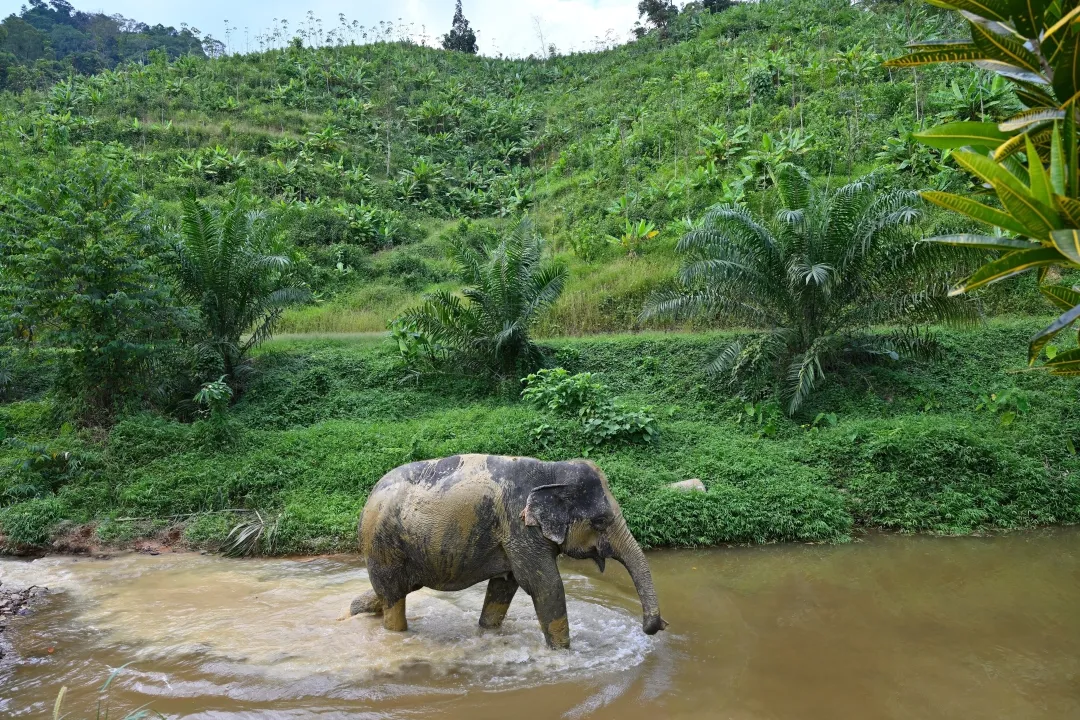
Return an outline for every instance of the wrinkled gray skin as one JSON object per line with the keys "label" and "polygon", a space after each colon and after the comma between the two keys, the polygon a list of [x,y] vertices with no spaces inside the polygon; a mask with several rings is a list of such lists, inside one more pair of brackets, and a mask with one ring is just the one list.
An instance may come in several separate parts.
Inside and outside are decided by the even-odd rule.
{"label": "wrinkled gray skin", "polygon": [[355,598],[350,613],[381,613],[385,629],[406,631],[405,595],[422,587],[445,591],[461,590],[485,580],[489,582],[479,625],[486,629],[500,626],[519,587],[531,597],[546,641],[553,648],[569,648],[569,631],[564,590],[556,559],[561,553],[577,559],[593,559],[603,572],[606,558],[614,558],[628,569],[643,607],[643,631],[652,635],[668,626],[660,615],[656,593],[645,557],[629,531],[601,470],[590,461],[544,462],[529,458],[477,455],[465,455],[407,464],[389,472],[374,487],[362,513],[358,531],[361,552],[365,556],[373,591]]}

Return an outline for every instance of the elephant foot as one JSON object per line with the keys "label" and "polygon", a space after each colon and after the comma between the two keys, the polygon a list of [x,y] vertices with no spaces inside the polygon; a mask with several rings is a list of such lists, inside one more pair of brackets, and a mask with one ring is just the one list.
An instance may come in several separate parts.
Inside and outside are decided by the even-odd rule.
{"label": "elephant foot", "polygon": [[358,614],[365,613],[380,615],[383,613],[383,606],[382,601],[374,591],[369,591],[353,599],[350,608],[350,616],[354,616]]}
{"label": "elephant foot", "polygon": [[570,645],[569,628],[568,621],[565,615],[543,626],[542,627],[548,647],[552,649],[569,649]]}
{"label": "elephant foot", "polygon": [[490,630],[497,629],[501,627],[509,608],[509,604],[505,603],[486,603],[483,608],[479,623],[480,629]]}

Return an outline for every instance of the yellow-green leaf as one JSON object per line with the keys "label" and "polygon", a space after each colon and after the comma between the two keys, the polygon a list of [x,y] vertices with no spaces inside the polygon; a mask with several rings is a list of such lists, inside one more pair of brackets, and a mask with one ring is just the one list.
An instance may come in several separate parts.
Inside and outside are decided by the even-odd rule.
{"label": "yellow-green leaf", "polygon": [[1013,136],[1008,140],[999,145],[995,151],[993,157],[994,160],[999,162],[1019,151],[1024,146],[1026,133]]}
{"label": "yellow-green leaf", "polygon": [[1058,109],[1038,108],[1023,111],[1004,121],[998,124],[998,129],[1006,133],[1010,133],[1027,128],[1032,125],[1064,118],[1064,112]]}
{"label": "yellow-green leaf", "polygon": [[932,128],[913,135],[916,139],[925,144],[938,149],[950,149],[967,146],[985,147],[992,149],[997,147],[1003,142],[1009,139],[1010,135],[1000,129],[994,123],[966,122],[950,123]]}
{"label": "yellow-green leaf", "polygon": [[1042,70],[1039,58],[1015,38],[997,34],[978,23],[970,23],[973,43],[987,55],[989,59],[998,60],[1041,76]]}
{"label": "yellow-green leaf", "polygon": [[1063,195],[1065,191],[1065,178],[1066,166],[1063,152],[1061,136],[1056,122],[1052,130],[1051,146],[1050,181],[1052,192],[1056,195]]}
{"label": "yellow-green leaf", "polygon": [[909,68],[938,63],[969,62],[986,58],[986,53],[972,44],[957,44],[955,45],[946,45],[931,49],[919,50],[883,63],[885,67],[902,68]]}
{"label": "yellow-green leaf", "polygon": [[1044,365],[1053,375],[1074,376],[1080,375],[1080,348],[1064,352],[1060,352],[1051,360]]}
{"label": "yellow-green leaf", "polygon": [[1039,244],[1017,239],[1003,237],[968,234],[955,234],[953,235],[937,236],[925,239],[929,242],[934,242],[956,246],[964,246],[978,249],[995,250],[1006,250],[1010,251],[1036,249],[1043,247]]}
{"label": "yellow-green leaf", "polygon": [[1019,234],[1028,235],[1028,229],[1007,213],[963,196],[936,191],[925,191],[919,194],[927,201],[939,206],[959,213],[975,220]]}
{"label": "yellow-green leaf", "polygon": [[1057,50],[1050,59],[1053,69],[1053,87],[1058,98],[1070,98],[1080,90],[1080,33],[1071,32],[1060,38]]}
{"label": "yellow-green leaf", "polygon": [[1000,164],[986,156],[981,154],[958,150],[952,153],[951,157],[962,167],[990,185],[996,179],[1019,193],[1025,193],[1029,192],[1026,185],[1022,181]]}
{"label": "yellow-green leaf", "polygon": [[1071,22],[1080,21],[1080,6],[1076,6],[1053,25],[1047,29],[1043,35],[1043,42],[1054,37],[1059,31],[1068,26]]}
{"label": "yellow-green leaf", "polygon": [[1037,148],[1043,147],[1051,140],[1053,124],[1031,126],[1025,133],[1012,136],[994,151],[993,158],[996,162],[1002,163],[1024,147],[1026,137],[1030,137]]}
{"label": "yellow-green leaf", "polygon": [[1004,208],[1012,217],[1028,229],[1025,235],[1034,239],[1041,240],[1046,239],[1051,231],[1062,227],[1060,216],[1051,208],[1038,200],[1025,188],[1021,191],[1006,183],[995,179],[991,184]]}
{"label": "yellow-green leaf", "polygon": [[945,6],[955,9],[967,11],[983,18],[1000,21],[1007,21],[1009,17],[1008,0],[948,0],[942,3],[933,3],[940,7]]}
{"label": "yellow-green leaf", "polygon": [[1080,228],[1080,201],[1060,194],[1054,195],[1055,204],[1066,223],[1068,227]]}
{"label": "yellow-green leaf", "polygon": [[1080,230],[1074,229],[1064,229],[1051,232],[1051,238],[1055,247],[1074,264],[1080,265]]}
{"label": "yellow-green leaf", "polygon": [[1047,8],[1058,0],[1012,0],[1010,10],[1013,23],[1019,34],[1026,38],[1038,37],[1046,23],[1044,18]]}
{"label": "yellow-green leaf", "polygon": [[949,293],[952,297],[1021,273],[1033,268],[1061,263],[1063,259],[1060,253],[1056,249],[1049,247],[1040,247],[1035,249],[1012,252],[994,261],[983,266]]}
{"label": "yellow-green leaf", "polygon": [[1051,324],[1034,335],[1029,342],[1029,365],[1034,363],[1043,349],[1053,338],[1057,334],[1073,323],[1080,315],[1080,302],[1070,307]]}
{"label": "yellow-green leaf", "polygon": [[1034,198],[1048,207],[1052,205],[1052,195],[1050,181],[1037,151],[1029,136],[1025,135],[1030,185],[1031,192]]}
{"label": "yellow-green leaf", "polygon": [[1040,292],[1050,300],[1054,305],[1063,310],[1069,310],[1080,304],[1080,291],[1067,287],[1059,285],[1054,285],[1050,286],[1044,286],[1039,288]]}

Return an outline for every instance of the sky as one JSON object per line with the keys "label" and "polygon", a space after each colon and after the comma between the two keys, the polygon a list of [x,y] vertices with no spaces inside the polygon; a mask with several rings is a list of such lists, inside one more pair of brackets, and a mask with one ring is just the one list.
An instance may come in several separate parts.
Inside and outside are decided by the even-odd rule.
{"label": "sky", "polygon": [[[365,27],[375,26],[381,21],[411,23],[414,37],[426,32],[428,44],[436,43],[438,36],[450,29],[455,0],[258,0],[187,0],[183,2],[156,0],[69,0],[77,10],[122,15],[150,24],[179,26],[184,23],[226,41],[226,20],[233,29],[228,40],[232,51],[258,50],[255,36],[274,25],[274,20],[289,19],[290,34],[303,22],[309,10],[322,19],[324,28],[338,25],[338,15],[343,12],[350,23],[355,20]],[[626,41],[637,16],[637,0],[463,0],[464,13],[476,33],[481,54],[519,56],[541,53],[541,33],[545,46],[554,43],[560,52],[592,50],[597,39],[610,35],[608,44]],[[15,12],[27,0],[0,0],[0,16]]]}

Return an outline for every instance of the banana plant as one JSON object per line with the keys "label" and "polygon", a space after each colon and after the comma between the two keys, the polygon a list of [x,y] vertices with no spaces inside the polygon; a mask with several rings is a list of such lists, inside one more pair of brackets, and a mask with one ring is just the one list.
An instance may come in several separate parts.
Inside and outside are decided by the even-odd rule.
{"label": "banana plant", "polygon": [[642,220],[635,223],[627,219],[624,223],[623,234],[619,237],[611,235],[607,236],[608,241],[621,247],[632,257],[636,257],[639,250],[644,246],[646,242],[656,237],[659,233],[653,223]]}
{"label": "banana plant", "polygon": [[[1002,253],[952,290],[956,295],[1037,268],[1041,293],[1063,312],[1052,324],[1035,334],[1029,342],[1029,364],[1034,364],[1053,337],[1080,319],[1080,289],[1042,285],[1050,266],[1080,267],[1080,161],[1077,144],[1077,104],[1080,99],[1080,0],[948,0],[928,0],[932,5],[960,12],[969,25],[971,40],[915,42],[907,55],[887,62],[886,66],[911,68],[934,63],[970,62],[1009,80],[1025,109],[1000,123],[954,122],[916,134],[917,139],[935,148],[953,150],[952,159],[996,194],[1000,209],[963,196],[933,191],[923,193],[924,199],[1010,234],[934,236],[931,241]],[[1053,374],[1080,376],[1079,349],[1055,354],[1044,366]]]}

